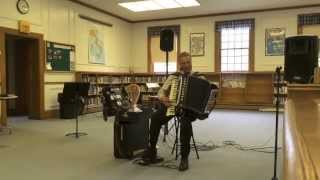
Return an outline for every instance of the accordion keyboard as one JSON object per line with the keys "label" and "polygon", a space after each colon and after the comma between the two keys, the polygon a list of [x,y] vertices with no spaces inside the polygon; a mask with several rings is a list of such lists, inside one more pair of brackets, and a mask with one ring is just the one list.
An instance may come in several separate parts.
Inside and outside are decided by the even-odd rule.
{"label": "accordion keyboard", "polygon": [[175,77],[172,81],[169,97],[169,101],[171,102],[171,107],[170,105],[167,109],[166,116],[171,116],[175,115],[175,108],[177,104],[177,100],[179,87],[179,78],[177,77]]}

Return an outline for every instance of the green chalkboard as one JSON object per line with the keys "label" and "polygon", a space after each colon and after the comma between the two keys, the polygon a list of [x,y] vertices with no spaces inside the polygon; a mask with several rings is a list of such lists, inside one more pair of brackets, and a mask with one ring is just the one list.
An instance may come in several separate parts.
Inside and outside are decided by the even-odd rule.
{"label": "green chalkboard", "polygon": [[72,45],[70,45],[59,43],[47,41],[46,44],[46,68],[47,70],[56,71],[73,71],[74,69],[74,61],[75,47]]}

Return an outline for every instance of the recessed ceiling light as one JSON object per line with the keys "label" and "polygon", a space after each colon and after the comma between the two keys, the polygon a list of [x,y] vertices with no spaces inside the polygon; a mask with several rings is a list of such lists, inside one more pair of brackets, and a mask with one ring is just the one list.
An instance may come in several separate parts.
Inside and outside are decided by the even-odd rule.
{"label": "recessed ceiling light", "polygon": [[142,0],[144,1],[139,1],[127,2],[119,3],[117,4],[128,9],[135,12],[148,11],[166,9],[176,8],[187,7],[196,6],[200,6],[200,3],[196,0]]}

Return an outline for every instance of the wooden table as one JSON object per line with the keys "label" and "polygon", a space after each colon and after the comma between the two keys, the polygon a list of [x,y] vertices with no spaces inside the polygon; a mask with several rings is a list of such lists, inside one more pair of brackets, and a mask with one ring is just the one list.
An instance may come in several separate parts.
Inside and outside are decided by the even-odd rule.
{"label": "wooden table", "polygon": [[283,180],[319,180],[320,176],[320,85],[288,85],[288,98],[285,105],[284,137],[284,167]]}
{"label": "wooden table", "polygon": [[[6,101],[18,98],[18,96],[11,94],[7,94],[5,95],[0,95],[0,101]],[[12,133],[12,131],[11,127],[7,126],[0,126],[0,132],[4,132],[6,129],[10,135]]]}

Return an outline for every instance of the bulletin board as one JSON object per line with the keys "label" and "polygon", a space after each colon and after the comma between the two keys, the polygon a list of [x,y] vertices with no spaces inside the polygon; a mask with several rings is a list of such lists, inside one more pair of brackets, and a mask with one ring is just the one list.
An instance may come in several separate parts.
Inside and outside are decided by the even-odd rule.
{"label": "bulletin board", "polygon": [[46,70],[49,71],[74,71],[75,69],[75,60],[74,62],[75,56],[75,46],[61,43],[46,41]]}

